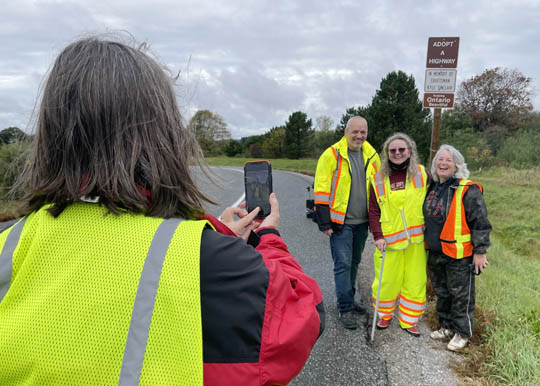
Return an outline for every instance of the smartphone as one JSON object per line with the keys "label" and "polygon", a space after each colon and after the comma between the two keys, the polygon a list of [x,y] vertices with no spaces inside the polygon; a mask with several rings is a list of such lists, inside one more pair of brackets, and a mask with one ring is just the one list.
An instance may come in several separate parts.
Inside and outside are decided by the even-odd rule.
{"label": "smartphone", "polygon": [[251,161],[244,164],[244,174],[245,190],[246,206],[249,213],[255,208],[260,207],[261,209],[256,218],[264,218],[270,214],[269,196],[272,192],[272,173],[270,161]]}

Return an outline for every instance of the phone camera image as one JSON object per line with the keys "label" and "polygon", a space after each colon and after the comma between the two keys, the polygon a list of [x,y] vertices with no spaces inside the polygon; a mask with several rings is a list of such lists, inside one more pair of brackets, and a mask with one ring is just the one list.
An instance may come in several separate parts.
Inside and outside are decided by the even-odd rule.
{"label": "phone camera image", "polygon": [[247,208],[249,212],[258,207],[261,209],[257,216],[259,218],[267,217],[270,213],[269,197],[272,192],[272,177],[271,164],[267,161],[252,161],[246,163],[244,166],[244,171],[245,193]]}

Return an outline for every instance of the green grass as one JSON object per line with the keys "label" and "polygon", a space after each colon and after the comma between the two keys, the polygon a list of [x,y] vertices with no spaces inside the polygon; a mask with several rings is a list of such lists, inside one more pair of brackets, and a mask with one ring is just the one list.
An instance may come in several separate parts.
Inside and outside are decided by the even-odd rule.
{"label": "green grass", "polygon": [[538,259],[540,255],[536,252],[540,250],[540,168],[524,170],[519,170],[507,168],[493,168],[472,176],[473,180],[480,182],[484,188],[484,195],[488,209],[489,218],[494,228],[493,234],[500,240],[505,247],[520,255]]}
{"label": "green grass", "polygon": [[[301,159],[297,160],[283,159],[268,159],[272,165],[272,168],[276,170],[283,170],[301,173],[313,176],[315,172],[317,160],[311,159]],[[205,159],[209,166],[243,166],[246,161],[255,161],[259,159],[228,157],[207,157]]]}
{"label": "green grass", "polygon": [[518,170],[507,168],[493,168],[480,173],[476,172],[470,177],[483,185],[489,218],[494,228],[491,235],[492,244],[488,251],[489,267],[476,279],[476,294],[475,335],[465,353],[467,359],[455,365],[465,384],[496,385],[540,385],[540,362],[538,358],[540,351],[540,260],[537,253],[540,247],[540,211],[538,207],[540,200],[540,169]]}

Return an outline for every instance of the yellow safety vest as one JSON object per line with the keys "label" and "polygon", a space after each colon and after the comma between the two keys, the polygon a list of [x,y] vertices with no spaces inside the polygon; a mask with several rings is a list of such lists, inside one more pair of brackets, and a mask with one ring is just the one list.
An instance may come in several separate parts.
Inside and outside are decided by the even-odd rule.
{"label": "yellow safety vest", "polygon": [[0,385],[203,385],[203,372],[199,258],[201,234],[207,222],[152,218],[130,213],[114,215],[98,204],[76,203],[67,207],[57,218],[53,218],[44,207],[23,219],[0,235]]}
{"label": "yellow safety vest", "polygon": [[[329,205],[331,221],[338,224],[344,224],[349,199],[351,182],[351,168],[348,156],[348,146],[347,139],[344,135],[341,140],[325,150],[319,159],[317,166],[314,184],[314,194],[315,204]],[[377,167],[380,163],[380,159],[374,148],[366,141],[362,144],[362,153],[365,166],[366,164],[366,193],[369,202],[369,193],[370,189],[369,180],[369,176],[375,172]]]}
{"label": "yellow safety vest", "polygon": [[407,248],[410,243],[418,244],[423,242],[424,238],[424,219],[422,209],[427,189],[427,175],[423,166],[418,165],[418,172],[410,181],[407,174],[405,189],[405,196],[403,206],[399,207],[392,202],[389,177],[383,177],[380,171],[371,176],[371,182],[373,186],[381,212],[380,221],[382,231],[387,244],[387,248],[393,250],[401,250]]}

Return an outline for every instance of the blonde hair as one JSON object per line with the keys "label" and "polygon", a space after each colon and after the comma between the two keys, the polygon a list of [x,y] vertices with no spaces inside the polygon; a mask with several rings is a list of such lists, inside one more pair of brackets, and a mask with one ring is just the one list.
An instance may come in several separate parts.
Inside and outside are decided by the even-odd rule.
{"label": "blonde hair", "polygon": [[407,170],[408,179],[411,180],[415,177],[418,172],[418,164],[419,164],[416,147],[415,141],[407,135],[400,132],[395,133],[386,140],[383,145],[383,151],[381,157],[381,173],[385,176],[390,176],[391,172],[388,155],[388,150],[390,143],[396,140],[401,140],[406,143],[410,153],[410,161]]}

